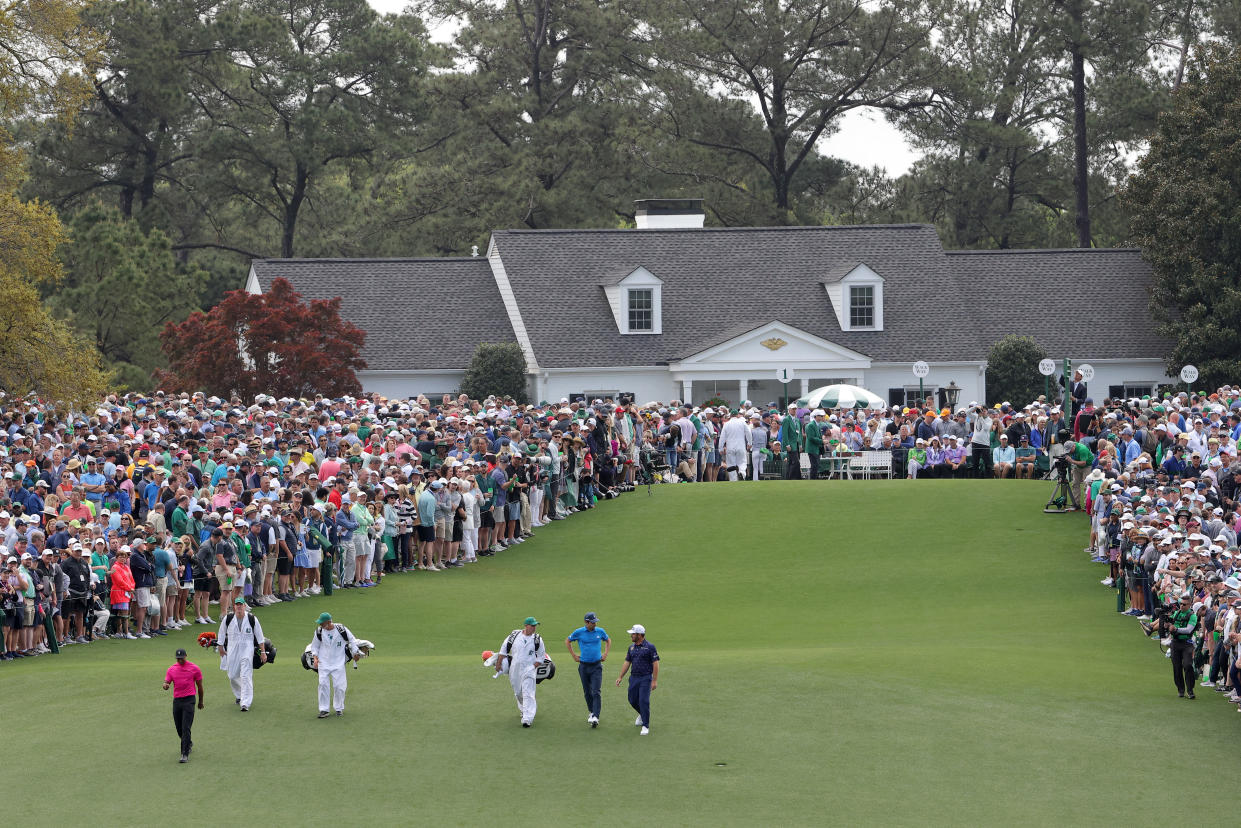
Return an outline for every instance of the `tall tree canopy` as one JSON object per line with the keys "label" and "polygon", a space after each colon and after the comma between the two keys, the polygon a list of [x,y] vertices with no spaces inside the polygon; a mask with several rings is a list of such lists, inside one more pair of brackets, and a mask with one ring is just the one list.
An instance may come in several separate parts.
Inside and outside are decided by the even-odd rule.
{"label": "tall tree canopy", "polygon": [[1206,49],[1186,67],[1186,80],[1174,97],[1171,109],[1161,116],[1149,150],[1129,183],[1124,197],[1133,215],[1133,239],[1156,272],[1150,307],[1160,329],[1173,343],[1167,362],[1172,375],[1187,363],[1198,367],[1202,384],[1209,387],[1232,382],[1241,374],[1241,354],[1235,345],[1241,334],[1241,171],[1241,59],[1241,50],[1216,47]]}
{"label": "tall tree canopy", "polygon": [[[650,4],[651,41],[659,45],[654,55],[660,66],[665,115],[685,141],[746,160],[761,169],[769,180],[774,208],[789,211],[795,178],[803,165],[814,159],[820,139],[837,129],[842,114],[859,107],[897,112],[929,105],[935,100],[933,85],[939,67],[930,48],[936,4],[919,0],[878,3],[862,0],[719,0],[709,3],[677,0]],[[714,97],[753,101],[761,117],[761,129],[749,129],[744,118],[732,124],[695,116],[692,107],[697,89],[710,90]]]}
{"label": "tall tree canopy", "polygon": [[[56,212],[42,203],[21,200],[17,191],[24,178],[24,160],[7,131],[0,127],[0,387],[10,394],[35,394],[72,403],[84,402],[104,388],[97,352],[49,314],[40,301],[38,287],[56,285],[63,275],[56,252],[65,237]],[[94,49],[94,36],[80,27],[79,13],[83,4],[72,0],[44,0],[36,2],[12,1],[0,8],[0,124],[21,116],[66,118],[84,87],[81,71]]]}

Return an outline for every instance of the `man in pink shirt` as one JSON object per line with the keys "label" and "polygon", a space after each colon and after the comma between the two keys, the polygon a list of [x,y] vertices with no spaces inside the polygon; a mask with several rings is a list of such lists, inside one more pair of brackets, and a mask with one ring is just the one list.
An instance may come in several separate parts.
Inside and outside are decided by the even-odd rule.
{"label": "man in pink shirt", "polygon": [[173,718],[181,743],[180,763],[186,763],[192,746],[191,731],[195,713],[194,703],[195,687],[198,695],[197,708],[201,710],[204,704],[204,693],[201,669],[187,659],[186,649],[180,648],[175,653],[176,662],[167,669],[163,685],[164,691],[173,686]]}

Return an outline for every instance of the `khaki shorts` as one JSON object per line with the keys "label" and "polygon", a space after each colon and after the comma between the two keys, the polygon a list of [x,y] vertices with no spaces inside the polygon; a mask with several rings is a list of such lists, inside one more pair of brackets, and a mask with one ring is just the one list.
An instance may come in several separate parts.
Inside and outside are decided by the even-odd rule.
{"label": "khaki shorts", "polygon": [[263,560],[263,575],[264,579],[275,574],[277,567],[277,554],[273,551],[269,550]]}
{"label": "khaki shorts", "polygon": [[215,576],[219,584],[221,590],[231,589],[239,585],[231,580],[234,576],[228,567],[216,565],[215,570]]}
{"label": "khaki shorts", "polygon": [[148,586],[134,589],[134,602],[136,602],[137,606],[145,609],[150,606],[151,590]]}
{"label": "khaki shorts", "polygon": [[448,540],[451,536],[451,521],[446,519],[436,520],[436,526],[435,530],[436,534],[436,539],[441,540]]}

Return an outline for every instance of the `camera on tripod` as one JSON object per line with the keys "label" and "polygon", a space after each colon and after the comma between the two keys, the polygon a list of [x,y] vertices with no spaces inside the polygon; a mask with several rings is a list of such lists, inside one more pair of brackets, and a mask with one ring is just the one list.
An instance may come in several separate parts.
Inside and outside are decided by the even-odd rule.
{"label": "camera on tripod", "polygon": [[1061,513],[1081,508],[1070,482],[1071,456],[1067,447],[1071,434],[1067,428],[1061,428],[1054,434],[1054,440],[1048,448],[1051,475],[1057,481],[1052,495],[1044,509],[1048,513]]}

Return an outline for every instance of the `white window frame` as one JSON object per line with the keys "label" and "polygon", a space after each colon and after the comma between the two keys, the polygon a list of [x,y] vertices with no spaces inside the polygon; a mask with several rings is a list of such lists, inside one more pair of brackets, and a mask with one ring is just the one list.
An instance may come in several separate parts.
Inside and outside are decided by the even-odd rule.
{"label": "white window frame", "polygon": [[[630,333],[653,333],[655,322],[655,293],[652,286],[634,286],[625,288],[625,305],[626,323]],[[633,326],[633,318],[635,311],[633,293],[646,293],[649,307],[644,309],[648,316],[649,326],[638,328]],[[642,312],[641,308],[638,312]]]}
{"label": "white window frame", "polygon": [[[848,291],[848,305],[847,312],[849,316],[849,323],[850,329],[871,329],[876,327],[875,323],[877,318],[876,290],[874,285],[868,284],[851,284],[846,286]],[[863,325],[855,323],[853,311],[854,304],[853,297],[854,291],[870,290],[870,309],[871,319],[870,324]]]}

